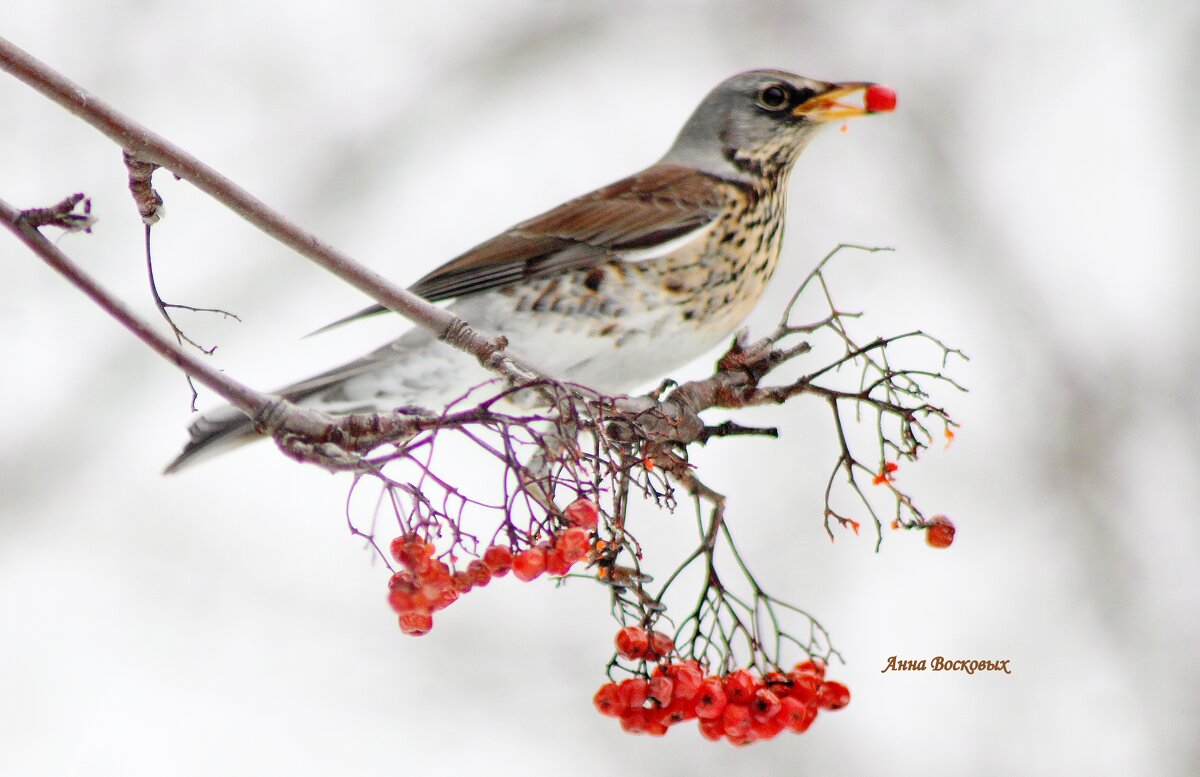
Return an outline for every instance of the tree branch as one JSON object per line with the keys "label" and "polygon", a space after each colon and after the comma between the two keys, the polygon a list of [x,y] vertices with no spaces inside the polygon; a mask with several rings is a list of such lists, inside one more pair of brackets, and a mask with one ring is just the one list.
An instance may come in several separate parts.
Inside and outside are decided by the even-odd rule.
{"label": "tree branch", "polygon": [[8,229],[32,251],[82,291],[106,313],[123,325],[159,355],[196,379],[253,418],[259,417],[271,401],[269,397],[252,389],[183,350],[158,332],[71,260],[42,234],[26,217],[26,213],[40,213],[40,209],[24,213],[0,198],[0,219]]}
{"label": "tree branch", "polygon": [[[297,406],[279,397],[256,391],[184,350],[180,345],[157,331],[84,271],[43,235],[35,225],[48,224],[70,229],[78,224],[69,215],[59,212],[66,203],[73,205],[82,200],[82,196],[72,196],[52,208],[20,211],[0,198],[0,221],[30,249],[154,351],[189,376],[194,378],[249,416],[262,431],[275,437],[282,449],[292,457],[317,463],[330,469],[362,469],[361,454],[385,441],[396,441],[417,432],[422,428],[418,417],[402,413],[356,414],[336,416]],[[47,220],[47,214],[57,214],[55,219]]]}
{"label": "tree branch", "polygon": [[164,168],[213,197],[252,225],[452,346],[475,356],[486,368],[517,382],[554,378],[509,350],[503,338],[489,338],[475,331],[460,318],[387,281],[278,213],[217,171],[120,112],[0,36],[0,70],[6,71],[106,135],[140,162]]}

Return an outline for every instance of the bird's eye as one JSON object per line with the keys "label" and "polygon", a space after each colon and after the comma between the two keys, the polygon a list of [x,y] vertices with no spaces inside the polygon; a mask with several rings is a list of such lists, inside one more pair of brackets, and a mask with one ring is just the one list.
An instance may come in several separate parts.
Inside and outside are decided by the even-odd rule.
{"label": "bird's eye", "polygon": [[785,88],[779,85],[773,85],[767,87],[760,92],[758,99],[759,104],[763,107],[769,110],[778,110],[784,107],[788,102],[788,94]]}

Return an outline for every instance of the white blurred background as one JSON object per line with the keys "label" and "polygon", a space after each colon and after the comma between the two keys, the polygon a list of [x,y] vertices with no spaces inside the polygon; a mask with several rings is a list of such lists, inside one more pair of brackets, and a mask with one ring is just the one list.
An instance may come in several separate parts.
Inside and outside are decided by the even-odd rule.
{"label": "white blurred background", "polygon": [[[852,687],[854,703],[804,734],[741,750],[703,742],[691,727],[659,740],[630,737],[590,709],[614,628],[597,587],[502,584],[463,598],[423,640],[403,638],[382,599],[383,572],[344,528],[345,480],[292,464],[261,444],[170,478],[158,474],[185,439],[189,395],[182,380],[10,238],[0,234],[0,404],[5,414],[0,479],[0,773],[7,775],[312,774],[581,774],[1200,774],[1200,515],[1200,405],[1193,391],[1200,372],[1195,126],[1200,118],[1200,5],[1184,2],[671,2],[237,3],[17,3],[5,10],[2,34],[227,174],[337,246],[404,283],[514,222],[654,161],[707,89],[735,71],[769,65],[831,80],[871,79],[895,86],[900,110],[821,136],[801,159],[792,180],[785,264],[751,325],[762,332],[815,260],[839,241],[896,246],[896,254],[847,255],[832,273],[844,307],[866,310],[863,337],[921,326],[964,348],[974,359],[954,371],[972,393],[947,398],[963,426],[955,444],[898,473],[929,511],[949,513],[960,527],[953,550],[932,552],[915,536],[888,536],[878,556],[868,535],[828,543],[819,521],[821,486],[833,452],[826,412],[803,401],[771,413],[785,439],[713,443],[700,459],[711,483],[731,495],[733,528],[768,584],[821,616],[849,663],[832,671]],[[266,390],[378,345],[396,324],[383,320],[303,342],[298,336],[365,304],[361,296],[257,233],[186,185],[158,175],[169,216],[155,231],[159,286],[170,300],[237,311],[245,323],[181,318],[230,373]],[[59,245],[150,317],[137,222],[127,196],[117,148],[7,75],[0,78],[0,197],[26,208],[87,191],[101,220],[93,235],[59,238]],[[889,656],[1009,659],[1014,674],[880,673]],[[690,519],[648,514],[655,535]],[[703,375],[709,358],[675,377]]]}

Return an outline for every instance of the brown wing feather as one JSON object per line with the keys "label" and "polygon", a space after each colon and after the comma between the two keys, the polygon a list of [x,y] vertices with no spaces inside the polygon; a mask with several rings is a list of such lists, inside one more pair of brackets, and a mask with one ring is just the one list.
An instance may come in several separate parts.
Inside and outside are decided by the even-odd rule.
{"label": "brown wing feather", "polygon": [[[536,279],[614,258],[623,250],[646,249],[678,237],[713,221],[723,203],[723,191],[717,178],[684,166],[660,164],[570,201],[517,225],[444,264],[415,283],[409,290],[431,302],[481,292],[525,279]],[[383,307],[376,304],[319,331],[383,311]]]}
{"label": "brown wing feather", "polygon": [[518,225],[449,262],[418,281],[411,290],[427,299],[437,300],[498,287],[517,280],[542,277],[612,258],[622,250],[647,248],[685,234],[712,221],[722,204],[722,191],[716,179],[691,168],[673,165],[658,165],[573,200]]}

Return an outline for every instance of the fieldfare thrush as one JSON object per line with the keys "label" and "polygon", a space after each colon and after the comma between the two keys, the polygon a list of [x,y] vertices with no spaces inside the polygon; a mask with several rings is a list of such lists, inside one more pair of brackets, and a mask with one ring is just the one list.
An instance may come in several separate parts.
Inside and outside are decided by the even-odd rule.
{"label": "fieldfare thrush", "polygon": [[[891,90],[868,83],[827,83],[772,69],[736,74],[713,89],[697,107],[664,157],[648,168],[521,223],[444,264],[415,283],[410,291],[430,301],[453,300],[448,308],[481,333],[506,335],[514,351],[553,375],[612,395],[654,381],[716,346],[737,328],[759,299],[779,260],[788,178],[796,158],[823,124],[890,108],[895,103]],[[288,400],[333,413],[370,412],[415,405],[437,409],[493,377],[472,357],[443,344],[423,329],[414,329],[368,355],[277,392]],[[202,415],[190,428],[191,440],[167,472],[256,436],[252,422],[237,409],[226,407]],[[386,311],[378,304],[342,320],[338,324]],[[865,104],[849,104],[845,99],[864,96]]]}

